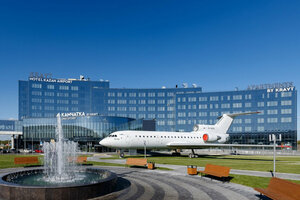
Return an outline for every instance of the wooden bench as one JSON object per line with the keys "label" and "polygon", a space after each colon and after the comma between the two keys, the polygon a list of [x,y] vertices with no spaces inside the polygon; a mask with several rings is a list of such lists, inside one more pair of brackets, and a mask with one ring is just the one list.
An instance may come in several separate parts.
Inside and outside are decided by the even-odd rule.
{"label": "wooden bench", "polygon": [[77,163],[86,163],[87,161],[87,157],[77,157]]}
{"label": "wooden bench", "polygon": [[147,159],[143,158],[128,158],[126,161],[126,165],[136,166],[140,166],[147,167]]}
{"label": "wooden bench", "polygon": [[38,158],[39,157],[15,157],[14,160],[14,164],[37,164],[39,163]]}
{"label": "wooden bench", "polygon": [[286,200],[296,200],[300,199],[300,184],[295,183],[282,179],[274,177],[272,178],[271,178],[270,182],[267,188],[266,189],[260,188],[254,188],[255,190],[268,197],[275,200],[283,199]]}
{"label": "wooden bench", "polygon": [[206,164],[204,171],[198,171],[198,173],[210,175],[215,176],[221,178],[227,178],[229,176],[230,168],[228,167],[216,165],[208,164]]}

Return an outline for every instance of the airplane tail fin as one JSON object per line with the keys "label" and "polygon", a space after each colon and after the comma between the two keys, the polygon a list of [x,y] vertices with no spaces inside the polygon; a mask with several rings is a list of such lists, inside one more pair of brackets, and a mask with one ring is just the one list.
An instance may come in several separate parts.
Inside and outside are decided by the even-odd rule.
{"label": "airplane tail fin", "polygon": [[219,133],[224,134],[226,134],[232,123],[235,117],[243,115],[256,114],[261,113],[259,112],[246,112],[244,113],[240,113],[228,114],[224,114],[218,118],[219,120],[215,125],[217,128]]}

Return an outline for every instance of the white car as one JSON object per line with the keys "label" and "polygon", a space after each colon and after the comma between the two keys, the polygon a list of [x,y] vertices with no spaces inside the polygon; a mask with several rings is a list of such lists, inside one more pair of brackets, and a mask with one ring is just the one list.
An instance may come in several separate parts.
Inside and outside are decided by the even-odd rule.
{"label": "white car", "polygon": [[24,153],[32,153],[32,150],[30,149],[24,149]]}

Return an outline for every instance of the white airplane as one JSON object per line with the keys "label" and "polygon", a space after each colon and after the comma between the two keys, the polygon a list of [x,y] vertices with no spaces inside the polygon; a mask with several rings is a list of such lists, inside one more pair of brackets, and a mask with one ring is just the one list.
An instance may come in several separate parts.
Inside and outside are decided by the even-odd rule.
{"label": "white airplane", "polygon": [[[234,144],[223,144],[229,140],[229,136],[227,132],[231,125],[235,117],[243,115],[256,114],[260,112],[248,112],[246,113],[223,114],[215,125],[202,125],[198,124],[194,126],[193,132],[172,132],[150,131],[137,131],[131,130],[123,131],[119,131],[112,133],[105,138],[99,142],[100,145],[111,148],[122,149],[167,149],[190,149],[193,151],[189,155],[190,158],[198,156],[195,154],[193,149],[198,149],[212,147],[272,147],[269,145],[256,145]],[[123,150],[120,154],[120,158],[124,156]]]}

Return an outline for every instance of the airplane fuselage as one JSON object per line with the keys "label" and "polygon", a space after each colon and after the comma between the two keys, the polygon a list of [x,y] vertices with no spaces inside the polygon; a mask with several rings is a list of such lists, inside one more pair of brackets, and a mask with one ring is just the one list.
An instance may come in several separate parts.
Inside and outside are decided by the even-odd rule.
{"label": "airplane fuselage", "polygon": [[[188,144],[204,144],[208,142],[203,139],[203,133],[197,132],[172,132],[150,131],[119,131],[111,134],[100,142],[101,145],[112,148],[133,149],[144,149],[145,147],[149,149],[175,149],[169,145],[175,143]],[[228,140],[228,135],[223,135],[223,137],[213,143],[223,143]]]}

